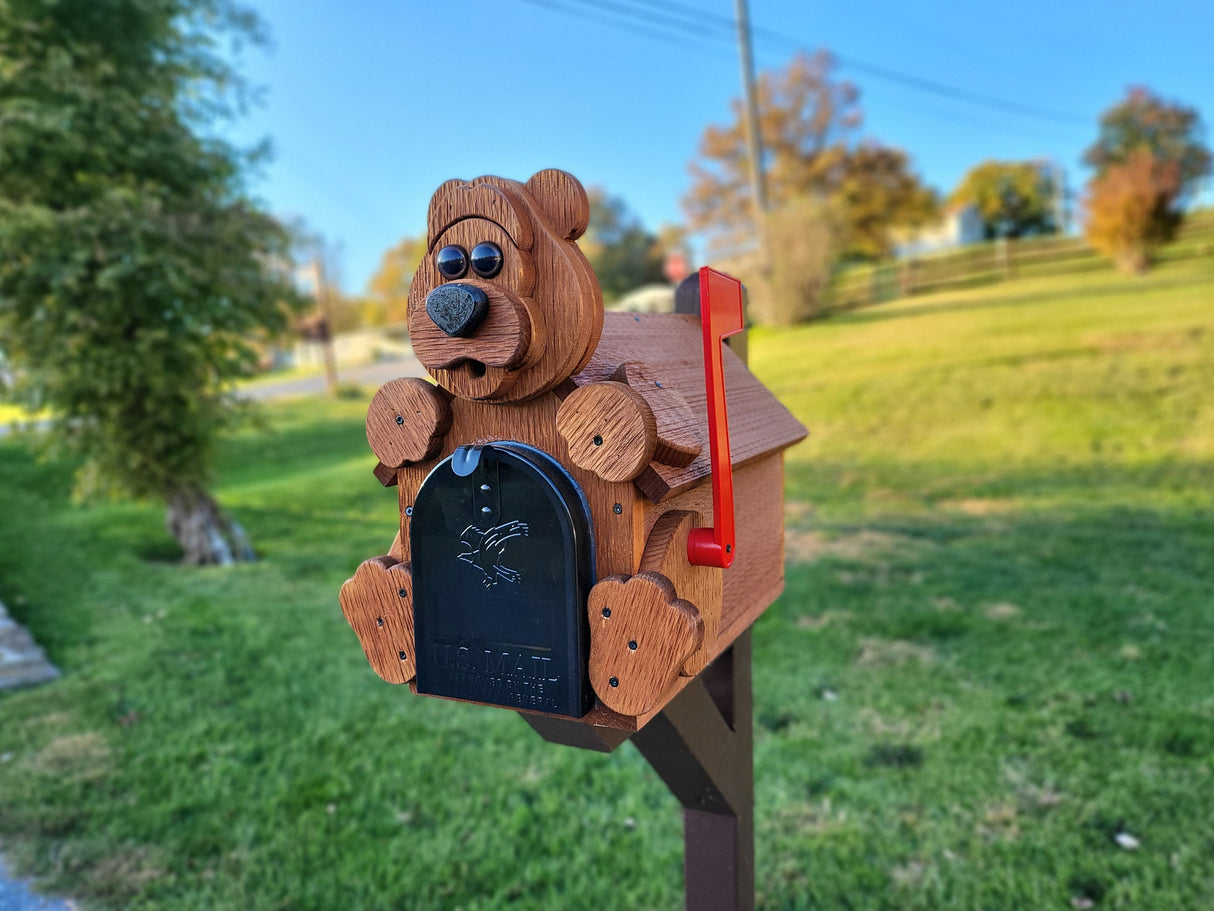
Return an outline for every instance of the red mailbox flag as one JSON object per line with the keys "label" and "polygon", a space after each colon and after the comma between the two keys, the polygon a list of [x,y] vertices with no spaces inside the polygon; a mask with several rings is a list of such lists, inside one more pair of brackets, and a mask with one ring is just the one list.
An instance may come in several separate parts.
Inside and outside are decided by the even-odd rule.
{"label": "red mailbox flag", "polygon": [[714,518],[714,527],[692,529],[688,539],[688,559],[694,565],[727,568],[732,565],[735,555],[735,533],[733,480],[725,390],[722,345],[725,338],[744,329],[742,287],[738,279],[704,266],[699,272],[711,462]]}

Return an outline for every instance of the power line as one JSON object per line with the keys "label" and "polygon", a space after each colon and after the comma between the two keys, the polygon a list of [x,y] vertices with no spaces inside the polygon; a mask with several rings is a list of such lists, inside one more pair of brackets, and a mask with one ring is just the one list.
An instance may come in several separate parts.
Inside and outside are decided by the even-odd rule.
{"label": "power line", "polygon": [[685,43],[673,35],[631,23],[627,26],[622,22],[604,15],[588,15],[578,12],[566,5],[552,0],[520,0],[522,2],[549,10],[572,15],[578,18],[595,20],[616,28],[636,34],[640,34],[655,40],[678,47],[684,47]]}
{"label": "power line", "polygon": [[[999,109],[1005,112],[1086,125],[1087,121],[1074,115],[981,93],[903,72],[847,55],[833,54],[840,65],[885,80],[952,99]],[[731,30],[735,27],[732,20],[719,14],[698,10],[677,0],[633,0],[634,4],[671,10],[685,16],[713,22],[718,28]],[[753,26],[755,35],[797,50],[805,50],[808,46],[806,42],[768,28]]]}
{"label": "power line", "polygon": [[[565,0],[581,7],[610,13],[619,18],[606,21],[618,28],[632,30],[643,24],[647,35],[669,43],[685,45],[691,34],[702,39],[731,41],[737,24],[729,17],[695,8],[678,0]],[[1072,114],[970,90],[863,60],[852,56],[831,53],[841,67],[921,92],[1006,113],[1069,124],[1089,126],[1087,119]],[[808,43],[769,28],[752,26],[754,37],[796,50],[809,50]],[[579,15],[568,6],[558,6],[548,0],[523,0],[574,15]],[[667,30],[658,33],[654,28]]]}

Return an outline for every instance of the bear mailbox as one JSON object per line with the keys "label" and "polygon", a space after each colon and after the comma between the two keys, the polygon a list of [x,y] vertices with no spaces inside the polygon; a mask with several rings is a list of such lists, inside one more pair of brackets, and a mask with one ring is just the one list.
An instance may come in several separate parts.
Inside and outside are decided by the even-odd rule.
{"label": "bear mailbox", "polygon": [[[383,385],[370,403],[366,427],[380,483],[397,488],[401,523],[388,554],[366,560],[341,590],[341,607],[377,674],[420,693],[517,709],[545,739],[608,751],[631,736],[690,811],[744,818],[729,857],[746,866],[749,823],[749,627],[783,589],[782,452],[807,432],[720,340],[742,327],[741,288],[735,280],[707,269],[700,274],[701,315],[604,313],[599,283],[575,241],[586,230],[590,209],[582,184],[565,172],[546,169],[524,183],[492,177],[447,182],[433,195],[428,214],[428,250],[409,288],[408,324],[414,352],[437,384],[407,377]],[[745,779],[730,796],[711,787],[741,770]],[[688,817],[688,897],[692,904],[692,820]],[[723,759],[696,750],[719,751],[730,736],[736,740]],[[742,870],[741,904],[750,890]]]}

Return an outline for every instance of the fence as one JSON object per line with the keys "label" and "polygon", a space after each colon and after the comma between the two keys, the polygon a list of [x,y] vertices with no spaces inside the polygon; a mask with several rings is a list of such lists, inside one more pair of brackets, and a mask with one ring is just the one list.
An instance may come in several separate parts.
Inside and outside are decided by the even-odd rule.
{"label": "fence", "polygon": [[[1082,238],[1049,236],[1011,241],[996,241],[972,245],[958,250],[890,263],[857,265],[838,270],[826,294],[826,311],[848,310],[919,293],[989,284],[1020,276],[1035,276],[1070,273],[1106,268],[1107,261],[1089,247]],[[1174,240],[1159,251],[1158,259],[1167,261],[1214,254],[1214,210],[1204,210],[1190,215]]]}

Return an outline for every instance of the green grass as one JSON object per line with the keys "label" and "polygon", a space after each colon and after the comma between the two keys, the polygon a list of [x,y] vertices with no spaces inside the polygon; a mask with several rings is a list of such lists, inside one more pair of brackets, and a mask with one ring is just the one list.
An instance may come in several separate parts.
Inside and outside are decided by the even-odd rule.
{"label": "green grass", "polygon": [[[755,627],[757,858],[761,908],[1064,909],[1091,899],[1097,909],[1206,909],[1214,887],[1214,427],[1214,258],[1170,262],[1144,279],[1124,280],[1104,271],[915,298],[752,340],[752,366],[814,432],[788,459],[788,591]],[[353,566],[391,541],[395,499],[371,479],[358,402],[298,401],[271,411],[271,431],[240,434],[224,447],[220,494],[263,550],[260,564],[227,571],[177,568],[156,508],[119,503],[78,510],[66,498],[71,466],[35,463],[18,440],[0,446],[0,598],[34,631],[66,674],[57,684],[0,697],[0,835],[10,859],[46,884],[104,908],[679,908],[682,895],[678,806],[629,745],[607,757],[544,744],[511,712],[412,697],[375,679],[336,607],[336,591]],[[1140,840],[1134,852],[1115,844],[1119,831]]]}

